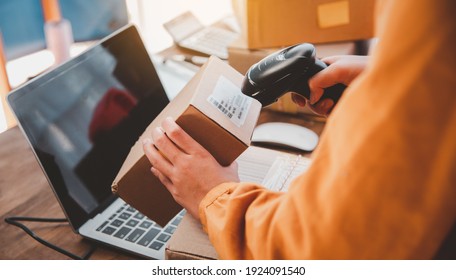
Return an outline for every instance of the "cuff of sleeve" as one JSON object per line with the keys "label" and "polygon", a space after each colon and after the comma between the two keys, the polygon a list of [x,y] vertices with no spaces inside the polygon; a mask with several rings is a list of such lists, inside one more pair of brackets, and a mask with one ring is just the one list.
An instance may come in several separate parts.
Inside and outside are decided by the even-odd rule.
{"label": "cuff of sleeve", "polygon": [[230,194],[235,183],[223,183],[219,185],[210,190],[202,200],[199,205],[199,214],[200,220],[204,230],[207,232],[206,225],[207,224],[206,209],[210,206],[221,196],[225,194]]}

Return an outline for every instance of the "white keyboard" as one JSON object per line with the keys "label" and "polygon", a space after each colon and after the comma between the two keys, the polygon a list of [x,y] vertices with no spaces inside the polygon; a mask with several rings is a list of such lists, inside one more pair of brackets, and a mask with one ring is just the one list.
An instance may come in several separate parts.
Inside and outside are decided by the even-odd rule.
{"label": "white keyboard", "polygon": [[227,59],[228,55],[227,46],[239,35],[236,33],[225,29],[214,27],[206,27],[200,31],[191,35],[180,42],[179,43],[180,46],[186,48],[194,50],[211,55],[215,55],[222,59]]}

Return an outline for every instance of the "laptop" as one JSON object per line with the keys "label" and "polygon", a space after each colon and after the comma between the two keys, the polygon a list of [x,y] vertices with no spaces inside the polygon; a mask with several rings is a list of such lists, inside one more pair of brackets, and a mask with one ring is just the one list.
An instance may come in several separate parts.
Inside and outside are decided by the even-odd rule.
{"label": "laptop", "polygon": [[161,259],[165,257],[165,246],[185,212],[184,209],[165,226],[161,227],[111,193],[111,184],[130,149],[148,125],[162,110],[170,102],[151,60],[134,25],[129,25],[117,31],[78,56],[32,80],[12,92],[8,97],[8,101],[24,134],[28,141],[64,212],[74,231],[86,238],[104,243],[146,258]]}

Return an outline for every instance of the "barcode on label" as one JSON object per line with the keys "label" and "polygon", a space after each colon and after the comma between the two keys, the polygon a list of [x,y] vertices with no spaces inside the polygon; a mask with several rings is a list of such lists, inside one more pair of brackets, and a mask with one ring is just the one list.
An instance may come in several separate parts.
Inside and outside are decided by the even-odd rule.
{"label": "barcode on label", "polygon": [[209,101],[213,104],[224,114],[229,118],[231,119],[233,116],[233,114],[220,103],[211,96],[209,99]]}
{"label": "barcode on label", "polygon": [[244,124],[246,116],[251,105],[252,101],[251,97],[244,95],[237,86],[225,77],[221,76],[218,80],[213,92],[208,98],[208,102],[215,106],[215,107],[233,122],[236,126],[240,127]]}

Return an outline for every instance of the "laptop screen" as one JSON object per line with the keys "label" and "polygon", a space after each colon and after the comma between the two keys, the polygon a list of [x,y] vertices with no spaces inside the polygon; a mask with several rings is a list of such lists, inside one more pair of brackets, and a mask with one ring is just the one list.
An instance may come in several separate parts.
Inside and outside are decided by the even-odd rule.
{"label": "laptop screen", "polygon": [[114,199],[110,186],[130,149],[151,121],[159,114],[169,101],[152,63],[134,26],[128,26],[77,57],[33,80],[9,95],[8,100],[46,175],[68,218],[76,229]]}

